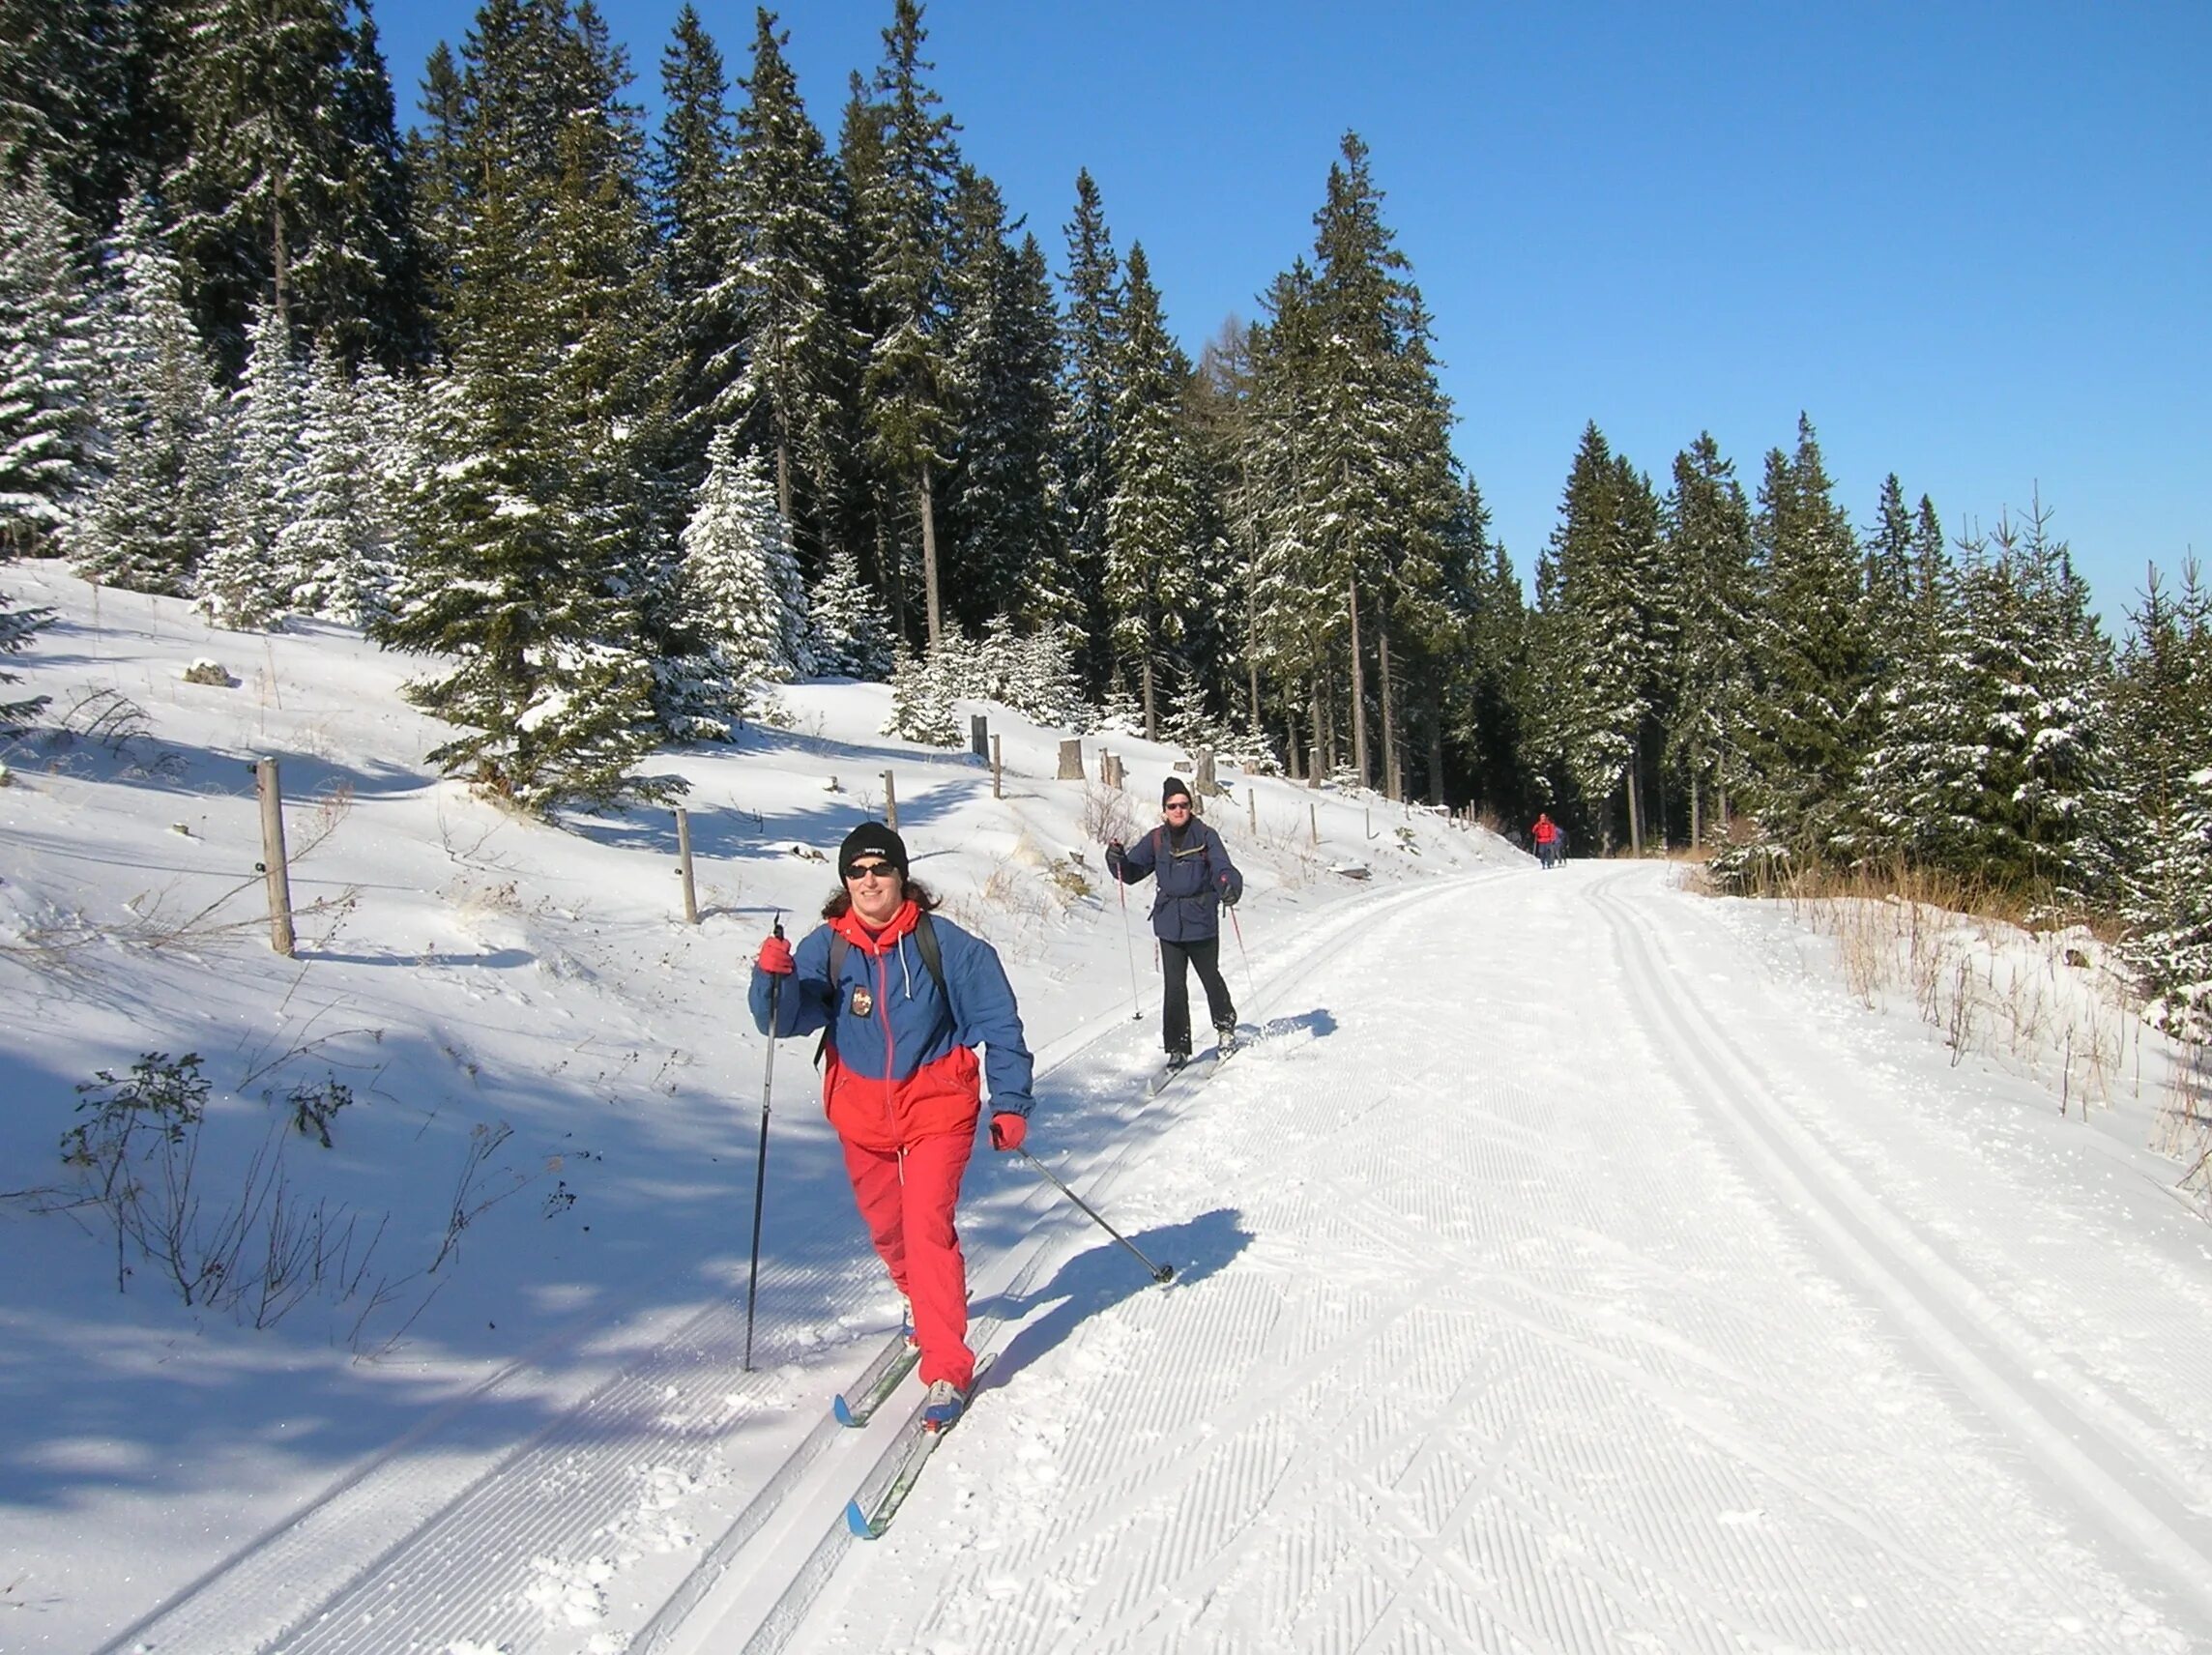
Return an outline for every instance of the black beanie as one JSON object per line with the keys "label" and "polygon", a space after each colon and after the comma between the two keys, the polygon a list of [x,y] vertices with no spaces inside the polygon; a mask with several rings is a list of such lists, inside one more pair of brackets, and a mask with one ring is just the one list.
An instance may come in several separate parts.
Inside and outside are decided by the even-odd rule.
{"label": "black beanie", "polygon": [[1180,778],[1170,774],[1163,783],[1162,805],[1179,797],[1187,798],[1191,797],[1190,790]]}
{"label": "black beanie", "polygon": [[841,881],[850,879],[854,861],[866,857],[879,857],[892,867],[904,882],[909,867],[906,848],[898,834],[883,823],[870,821],[860,824],[844,838],[838,853],[838,872]]}

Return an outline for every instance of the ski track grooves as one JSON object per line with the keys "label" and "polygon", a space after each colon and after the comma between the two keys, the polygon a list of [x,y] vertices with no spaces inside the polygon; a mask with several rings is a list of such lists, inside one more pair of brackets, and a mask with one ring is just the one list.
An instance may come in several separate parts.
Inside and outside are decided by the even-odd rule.
{"label": "ski track grooves", "polygon": [[[409,1454],[466,1422],[470,1410],[532,1377],[603,1328],[601,1318],[572,1323],[348,1472],[318,1496],[101,1645],[96,1655],[158,1648],[167,1655],[247,1655],[247,1650],[320,1655],[442,1650],[462,1640],[518,1654],[543,1640],[549,1611],[528,1599],[535,1557],[565,1563],[624,1549],[617,1528],[637,1505],[641,1463],[687,1476],[711,1475],[720,1445],[779,1383],[774,1369],[802,1352],[771,1337],[742,1372],[742,1306],[734,1299],[711,1303],[491,1463],[438,1489]],[[683,1640],[685,1622],[784,1510],[819,1461],[852,1461],[822,1542],[791,1577],[747,1649],[780,1649],[853,1542],[843,1526],[842,1502],[868,1467],[880,1433],[836,1426],[824,1390],[820,1419],[789,1451],[627,1646],[633,1655],[655,1655]],[[1359,895],[1320,914],[1283,940],[1284,961],[1256,986],[1263,1004],[1326,961],[1331,943],[1424,893],[1417,887]],[[1000,1293],[1026,1292],[1052,1238],[1083,1221],[1037,1196],[1038,1220],[1026,1240],[975,1275],[1006,1278]],[[1062,1173],[1102,1202],[1145,1135],[1121,1130],[1106,1140],[1107,1151]],[[1061,1055],[1039,1068],[1039,1084],[1081,1063],[1094,1046],[1127,1031],[1120,1010],[1094,1018],[1055,1044]],[[764,1266],[763,1287],[777,1295],[832,1298],[851,1284],[827,1268]],[[1121,1125],[1187,1106],[1214,1075],[1210,1063],[1125,1112]],[[978,1317],[975,1336],[980,1354],[1001,1330],[997,1317]],[[874,1341],[855,1344],[855,1373]]]}
{"label": "ski track grooves", "polygon": [[1795,1215],[1845,1271],[1894,1317],[1913,1345],[2084,1509],[2155,1563],[2168,1591],[2212,1612],[2212,1526],[2168,1469],[2186,1461],[2186,1452],[2077,1369],[2064,1390],[2036,1377],[2047,1357],[2036,1339],[1866,1189],[1806,1128],[1761,1101],[1771,1093],[1761,1068],[1687,987],[1691,974],[1672,970],[1661,932],[1607,881],[1593,887],[1590,900],[1611,926],[1621,955],[1627,988],[1645,1025],[1713,1116],[1760,1167],[1771,1188],[1795,1199]]}

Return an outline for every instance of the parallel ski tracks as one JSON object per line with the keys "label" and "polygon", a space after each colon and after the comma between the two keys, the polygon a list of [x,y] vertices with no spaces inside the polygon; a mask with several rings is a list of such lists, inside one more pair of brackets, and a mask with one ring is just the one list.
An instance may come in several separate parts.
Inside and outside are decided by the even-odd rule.
{"label": "parallel ski tracks", "polygon": [[[975,1579],[905,1631],[1004,1651],[1260,1647],[1295,1626],[1300,1648],[1737,1651],[1748,1645],[1971,1654],[1992,1648],[2130,1647],[2130,1622],[2070,1617],[2067,1582],[2096,1571],[2065,1549],[2028,1553],[2044,1507],[1989,1510],[1988,1568],[1962,1574],[1955,1523],[1993,1497],[2002,1446],[1964,1466],[1934,1460],[1909,1509],[1891,1509],[1895,1461],[1865,1470],[1855,1417],[1808,1406],[1848,1380],[1806,1366],[1851,1351],[1865,1283],[1822,1245],[1746,1299],[1736,1265],[1823,1195],[1833,1164],[1812,1158],[1813,1193],[1761,1161],[1745,1174],[1681,1126],[1761,1109],[1760,1073],[1685,984],[1621,902],[1559,888],[1557,897],[1595,904],[1625,971],[1591,1002],[1607,1017],[1623,995],[1632,1018],[1607,1034],[1608,1093],[1560,1116],[1557,1103],[1425,1065],[1391,1079],[1392,1116],[1325,1085],[1295,1090],[1267,1113],[1267,1179],[1246,1212],[1259,1242],[1201,1298],[1146,1301],[1147,1335],[1174,1355],[1174,1382],[1112,1381],[1112,1431],[1060,1445],[1061,1496],[1049,1513],[996,1512],[990,1572],[1003,1581],[1100,1583],[1070,1620],[1042,1601],[992,1602]],[[1378,1130],[1441,1144],[1473,1187],[1455,1205],[1372,1150]],[[1644,1044],[1654,1044],[1680,1095],[1645,1120],[1632,1082]],[[2168,1532],[2163,1598],[2187,1622],[2192,1541]],[[1329,1264],[1326,1285],[1296,1281],[1297,1255],[1271,1256],[1271,1235],[1295,1235]],[[1584,1182],[1571,1176],[1577,1129],[1622,1140]],[[1792,1316],[1799,1337],[1775,1350],[1767,1315]],[[2168,1503],[2132,1536],[2155,1542]],[[1455,1108],[1416,1107],[1439,1084]],[[1832,1299],[1839,1332],[1815,1338]],[[1924,1283],[1937,1312],[1961,1301]]]}
{"label": "parallel ski tracks", "polygon": [[[1951,1263],[1936,1239],[1904,1221],[1811,1131],[1767,1101],[1774,1091],[1761,1061],[1706,1008],[1670,961],[1663,934],[1609,881],[1591,890],[1591,902],[1612,927],[1621,952],[1625,983],[1644,1023],[1769,1185],[1793,1199],[1796,1218],[1845,1275],[1892,1317],[1904,1337],[1985,1413],[1990,1425],[2074,1499],[2084,1518],[2153,1567],[2167,1592],[2212,1625],[2212,1514],[2192,1443],[2155,1422],[2138,1400],[2117,1394],[2054,1350],[2027,1321]],[[2066,1301],[2094,1303],[2095,1285],[2083,1283]]]}

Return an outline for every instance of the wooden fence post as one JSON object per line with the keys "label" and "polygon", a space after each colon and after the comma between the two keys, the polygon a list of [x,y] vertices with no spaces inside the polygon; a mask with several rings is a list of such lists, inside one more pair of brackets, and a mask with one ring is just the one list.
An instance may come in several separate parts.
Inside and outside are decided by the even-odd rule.
{"label": "wooden fence post", "polygon": [[699,924],[699,914],[696,901],[691,844],[687,809],[677,807],[675,813],[685,922],[695,925]]}
{"label": "wooden fence post", "polygon": [[994,733],[991,738],[991,756],[994,798],[1003,798],[1003,737]]}
{"label": "wooden fence post", "polygon": [[1250,778],[1247,776],[1248,824],[1251,834],[1256,838],[1257,830],[1256,804],[1256,793],[1251,786]]}
{"label": "wooden fence post", "polygon": [[988,734],[988,717],[983,714],[970,714],[970,742],[972,754],[979,759],[989,758]]}
{"label": "wooden fence post", "polygon": [[1085,778],[1081,738],[1068,738],[1061,740],[1059,747],[1059,764],[1057,779],[1064,780]]}
{"label": "wooden fence post", "polygon": [[262,758],[255,763],[256,782],[259,797],[263,850],[263,865],[269,901],[272,948],[289,958],[296,950],[282,819],[278,765],[275,758]]}
{"label": "wooden fence post", "polygon": [[897,828],[898,819],[893,773],[889,769],[882,772],[885,789],[885,822],[895,832]]}
{"label": "wooden fence post", "polygon": [[1320,842],[1318,824],[1318,807],[1309,800],[1309,820],[1311,838],[1311,843],[1317,847]]}

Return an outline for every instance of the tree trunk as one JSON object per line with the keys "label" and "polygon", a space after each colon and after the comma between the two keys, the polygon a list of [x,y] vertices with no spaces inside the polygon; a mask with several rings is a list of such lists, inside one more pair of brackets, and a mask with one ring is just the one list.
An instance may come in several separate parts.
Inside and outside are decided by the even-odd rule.
{"label": "tree trunk", "polygon": [[274,313],[289,352],[290,338],[288,316],[288,267],[281,202],[281,175],[279,171],[272,205],[274,296]]}
{"label": "tree trunk", "polygon": [[1141,663],[1140,674],[1146,736],[1148,740],[1155,740],[1159,738],[1156,711],[1154,665],[1149,653]]}
{"label": "tree trunk", "polygon": [[924,460],[919,471],[917,497],[920,520],[928,648],[934,653],[939,643],[941,630],[941,615],[939,571],[934,525],[931,474],[928,462]]}
{"label": "tree trunk", "polygon": [[1632,754],[1626,776],[1629,837],[1632,856],[1642,857],[1641,810],[1637,762]]}
{"label": "tree trunk", "polygon": [[1360,635],[1356,578],[1348,575],[1347,586],[1351,642],[1351,709],[1353,761],[1357,786],[1366,788],[1370,781],[1364,714],[1365,682]]}
{"label": "tree trunk", "polygon": [[1389,644],[1388,615],[1386,606],[1379,609],[1377,622],[1381,697],[1383,786],[1386,798],[1402,802],[1405,797],[1404,780],[1394,689],[1394,675]]}
{"label": "tree trunk", "polygon": [[1289,779],[1295,780],[1302,779],[1303,767],[1302,756],[1298,741],[1295,709],[1285,708],[1285,715],[1287,767]]}
{"label": "tree trunk", "polygon": [[1427,706],[1428,714],[1429,790],[1430,801],[1437,806],[1445,806],[1447,802],[1444,781],[1444,765],[1441,695],[1433,686],[1429,692]]}
{"label": "tree trunk", "polygon": [[788,440],[779,432],[775,448],[776,489],[778,508],[788,531],[793,522],[794,513],[792,469]]}
{"label": "tree trunk", "polygon": [[1692,848],[1702,847],[1703,842],[1702,804],[1701,783],[1697,769],[1694,764],[1690,771],[1690,826]]}

